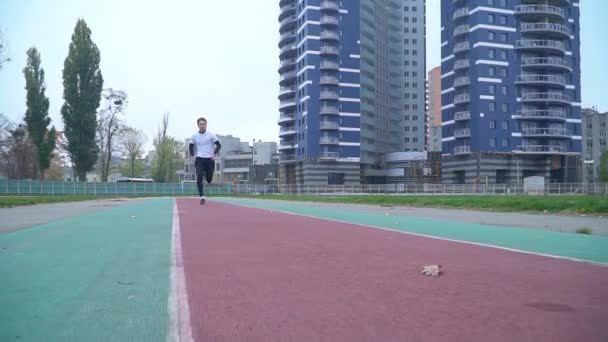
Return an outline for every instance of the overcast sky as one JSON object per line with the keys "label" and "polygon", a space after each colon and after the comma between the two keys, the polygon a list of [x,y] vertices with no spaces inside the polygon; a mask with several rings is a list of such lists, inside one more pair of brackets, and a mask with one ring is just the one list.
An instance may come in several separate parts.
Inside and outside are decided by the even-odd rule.
{"label": "overcast sky", "polygon": [[[151,138],[165,111],[170,113],[170,135],[184,139],[195,131],[195,119],[202,115],[209,119],[209,130],[219,134],[231,134],[250,142],[252,138],[277,141],[278,94],[278,0],[239,0],[227,1],[207,0],[141,1],[107,0],[103,1],[79,0],[0,0],[0,25],[9,40],[9,53],[12,60],[0,73],[0,112],[19,122],[25,111],[24,68],[27,48],[35,46],[39,49],[46,74],[47,94],[51,103],[50,114],[54,125],[62,127],[60,112],[62,102],[62,68],[77,18],[84,18],[92,31],[92,37],[100,50],[104,86],[128,91],[130,103],[125,118],[128,124],[146,131],[151,146]],[[601,110],[608,110],[608,101],[604,82],[608,77],[606,33],[608,29],[608,2],[604,0],[585,0],[582,6],[583,106],[597,105]],[[427,0],[427,69],[440,64],[440,0]]]}

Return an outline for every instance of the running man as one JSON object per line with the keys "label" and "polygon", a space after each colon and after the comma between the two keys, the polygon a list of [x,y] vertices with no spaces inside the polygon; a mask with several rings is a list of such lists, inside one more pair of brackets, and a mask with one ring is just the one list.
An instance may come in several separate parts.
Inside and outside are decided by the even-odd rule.
{"label": "running man", "polygon": [[195,161],[195,166],[197,181],[197,186],[200,198],[200,204],[205,204],[205,200],[203,186],[203,175],[208,183],[211,183],[213,179],[213,175],[215,167],[214,157],[218,154],[221,148],[221,144],[215,134],[207,131],[207,119],[200,117],[202,118],[197,119],[198,132],[193,135],[189,147],[190,156],[196,156]]}

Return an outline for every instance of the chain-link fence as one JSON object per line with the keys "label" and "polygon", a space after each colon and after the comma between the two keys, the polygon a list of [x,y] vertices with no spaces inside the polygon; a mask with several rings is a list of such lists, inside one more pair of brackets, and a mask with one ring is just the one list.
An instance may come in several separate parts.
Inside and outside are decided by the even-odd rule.
{"label": "chain-link fence", "polygon": [[[592,183],[586,184],[578,183],[566,184],[546,184],[539,187],[527,187],[522,184],[381,184],[355,185],[265,185],[243,184],[205,184],[205,194],[210,195],[265,194],[319,195],[324,194],[399,194],[422,195],[489,194],[585,194],[608,195],[608,183]],[[22,180],[0,180],[0,194],[5,195],[96,195],[153,196],[195,196],[197,191],[195,182],[171,183],[95,183],[73,182],[34,181]]]}

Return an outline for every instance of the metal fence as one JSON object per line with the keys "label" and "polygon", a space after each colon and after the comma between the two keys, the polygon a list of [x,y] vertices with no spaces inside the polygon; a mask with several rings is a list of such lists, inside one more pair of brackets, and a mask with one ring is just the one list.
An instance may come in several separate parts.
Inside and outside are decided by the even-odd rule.
{"label": "metal fence", "polygon": [[[205,184],[205,193],[209,195],[263,194],[321,195],[330,194],[336,195],[353,194],[379,194],[440,195],[473,194],[584,194],[608,195],[608,183],[592,183],[586,184],[578,183],[566,184],[548,184],[538,187],[526,187],[522,184],[379,184],[357,185],[265,185],[243,184]],[[154,196],[193,196],[197,194],[196,184],[192,182],[176,183],[94,183],[72,182],[33,181],[23,180],[0,180],[0,195],[93,195]]]}

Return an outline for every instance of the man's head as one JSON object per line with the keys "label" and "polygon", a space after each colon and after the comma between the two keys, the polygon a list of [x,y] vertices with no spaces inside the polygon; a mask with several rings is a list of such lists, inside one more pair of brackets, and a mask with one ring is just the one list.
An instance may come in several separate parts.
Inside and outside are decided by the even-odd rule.
{"label": "man's head", "polygon": [[197,119],[197,123],[199,131],[200,132],[205,132],[207,127],[207,121],[205,118],[201,117],[202,118]]}

